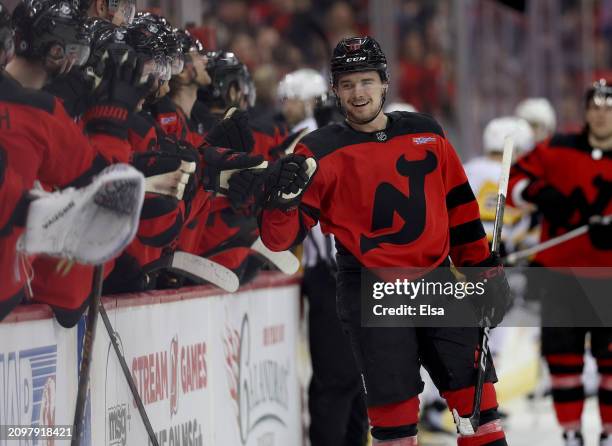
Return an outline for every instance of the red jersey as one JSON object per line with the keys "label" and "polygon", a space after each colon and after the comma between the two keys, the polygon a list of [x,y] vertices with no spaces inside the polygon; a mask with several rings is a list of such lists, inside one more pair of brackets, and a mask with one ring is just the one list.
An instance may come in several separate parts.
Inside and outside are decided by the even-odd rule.
{"label": "red jersey", "polygon": [[416,113],[394,112],[387,115],[389,119],[385,130],[371,133],[357,132],[345,123],[328,125],[307,135],[296,148],[296,153],[315,158],[319,166],[298,208],[286,212],[276,209],[263,211],[260,226],[262,239],[269,248],[278,251],[285,250],[300,242],[308,229],[320,221],[323,232],[333,234],[340,248],[348,251],[365,267],[408,267],[431,268],[441,264],[450,255],[455,265],[464,266],[480,263],[489,256],[489,248],[479,215],[479,209],[458,156],[437,122],[429,116]]}
{"label": "red jersey", "polygon": [[[69,117],[58,99],[45,92],[24,88],[17,82],[5,75],[0,77],[0,145],[5,150],[8,164],[21,179],[24,189],[28,190],[32,188],[35,180],[39,180],[45,187],[51,189],[86,185],[91,177],[110,162],[128,160],[130,151],[128,142],[118,137],[97,133],[88,139],[77,124]],[[58,307],[75,308],[81,305],[91,289],[92,267],[76,265],[67,277],[62,277],[54,271],[58,260],[40,257],[34,260],[33,265],[35,273],[32,285],[35,299]],[[22,267],[15,269],[15,258],[3,258],[0,264],[0,283],[18,283],[18,288],[24,284],[26,273]],[[0,253],[12,252],[21,230],[12,230],[0,239]]]}
{"label": "red jersey", "polygon": [[[589,144],[586,132],[570,134],[559,134],[541,144],[518,160],[512,168],[509,186],[508,201],[509,205],[520,205],[523,200],[521,194],[528,185],[536,187],[552,186],[567,197],[567,205],[574,210],[566,225],[554,226],[545,217],[542,224],[541,241],[546,241],[587,223],[590,216],[612,214],[612,152],[594,152],[594,148]],[[535,260],[539,264],[550,267],[595,267],[612,266],[612,251],[598,249],[593,246],[587,233],[537,254]],[[587,274],[587,272],[577,270],[575,274]]]}

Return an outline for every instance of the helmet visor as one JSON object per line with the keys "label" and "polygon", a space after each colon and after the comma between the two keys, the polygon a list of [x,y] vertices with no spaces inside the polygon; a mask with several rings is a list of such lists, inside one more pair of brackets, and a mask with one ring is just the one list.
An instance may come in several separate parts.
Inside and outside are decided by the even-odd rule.
{"label": "helmet visor", "polygon": [[120,26],[123,25],[128,25],[132,23],[134,19],[136,12],[136,5],[135,0],[109,0],[109,10],[113,17],[113,23]]}

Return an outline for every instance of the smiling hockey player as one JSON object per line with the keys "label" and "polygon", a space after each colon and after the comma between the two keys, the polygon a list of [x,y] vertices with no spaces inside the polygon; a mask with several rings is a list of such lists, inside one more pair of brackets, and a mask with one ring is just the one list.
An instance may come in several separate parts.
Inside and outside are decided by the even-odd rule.
{"label": "smiling hockey player", "polygon": [[[271,192],[260,222],[262,239],[270,249],[284,250],[301,241],[308,230],[319,221],[324,232],[335,235],[338,252],[338,312],[345,329],[349,333],[354,354],[361,371],[375,445],[410,446],[417,444],[418,396],[423,387],[419,374],[420,363],[426,367],[450,407],[466,417],[472,410],[475,379],[474,357],[478,342],[479,328],[368,328],[361,325],[361,267],[421,267],[431,269],[449,264],[448,257],[459,267],[477,265],[490,268],[485,293],[477,304],[494,326],[500,322],[509,302],[507,283],[498,259],[490,254],[476,203],[457,154],[434,119],[422,114],[398,112],[383,114],[383,107],[388,85],[386,58],[378,43],[369,36],[343,39],[335,48],[331,63],[332,85],[345,118],[345,123],[328,125],[307,135],[297,147],[295,153],[280,160],[270,168],[267,190]],[[458,445],[506,445],[505,436],[499,421],[494,387],[495,375],[491,367],[486,381],[481,406],[480,426],[475,434],[458,438]],[[319,165],[313,174],[311,157]]]}

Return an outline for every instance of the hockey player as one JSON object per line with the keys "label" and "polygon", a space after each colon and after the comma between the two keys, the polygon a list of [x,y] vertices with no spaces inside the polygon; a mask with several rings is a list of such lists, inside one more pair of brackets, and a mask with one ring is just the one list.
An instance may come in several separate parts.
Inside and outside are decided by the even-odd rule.
{"label": "hockey player", "polygon": [[[382,111],[388,84],[386,58],[377,42],[369,36],[342,39],[334,50],[331,66],[333,88],[346,119],[344,123],[328,125],[306,136],[291,155],[279,160],[269,171],[267,191],[272,191],[260,220],[261,239],[272,250],[284,250],[301,241],[308,230],[319,220],[324,231],[336,237],[338,272],[338,314],[351,340],[353,351],[362,375],[374,445],[405,446],[417,444],[418,395],[422,389],[419,371],[422,362],[452,409],[465,416],[472,412],[475,379],[474,358],[479,336],[479,328],[362,328],[360,293],[362,267],[422,267],[428,269],[447,264],[449,255],[456,266],[480,265],[489,269],[486,293],[475,303],[482,312],[482,324],[498,325],[508,305],[508,287],[498,259],[490,254],[485,234],[479,219],[478,208],[457,155],[435,120],[424,115],[398,112],[386,115]],[[474,435],[458,437],[458,445],[506,445],[505,436],[498,418],[493,372],[490,368],[483,391],[480,425]],[[313,174],[311,157],[317,161],[317,171]]]}
{"label": "hockey player", "polygon": [[515,111],[516,116],[525,120],[529,123],[532,128],[534,134],[535,142],[539,143],[550,137],[554,134],[556,127],[556,114],[551,104],[546,98],[540,97],[526,98],[518,104]]}
{"label": "hockey player", "polygon": [[[89,41],[76,11],[70,2],[52,0],[45,2],[19,3],[13,13],[13,22],[16,27],[16,55],[0,79],[0,101],[5,111],[5,119],[0,131],[0,143],[6,152],[9,164],[19,173],[27,190],[31,188],[35,180],[39,180],[46,188],[61,188],[86,184],[93,174],[101,170],[106,164],[129,160],[129,146],[126,139],[128,116],[144,93],[140,83],[139,67],[133,54],[122,60],[109,64],[108,74],[110,82],[96,92],[97,102],[84,115],[84,126],[89,136],[89,141],[77,124],[67,115],[60,101],[49,94],[39,91],[48,80],[74,66],[85,62],[89,52]],[[34,300],[52,305],[60,323],[71,327],[79,318],[91,288],[91,268],[75,266],[67,279],[55,273],[57,261],[40,258],[33,262],[35,275],[32,285]]]}
{"label": "hockey player", "polygon": [[[313,372],[309,386],[310,440],[313,446],[352,445],[364,445],[367,437],[367,417],[365,403],[361,390],[361,382],[358,370],[350,350],[350,345],[337,317],[335,306],[336,285],[335,280],[335,249],[332,235],[323,235],[320,225],[315,225],[304,240],[302,292],[309,302],[308,323],[309,345]],[[313,112],[329,92],[328,84],[319,73],[311,69],[300,69],[286,75],[279,84],[278,95],[281,105],[281,112],[293,133],[305,128],[310,132],[319,128]]]}
{"label": "hockey player", "polygon": [[[539,272],[541,282],[547,284],[546,294],[551,296],[542,303],[542,349],[551,373],[553,399],[557,418],[564,431],[564,441],[567,446],[579,446],[583,444],[581,429],[581,417],[584,404],[584,390],[581,378],[584,362],[585,336],[588,331],[591,335],[591,352],[596,359],[601,377],[598,396],[603,428],[600,439],[600,446],[612,445],[612,354],[609,348],[612,341],[612,331],[609,327],[588,329],[583,326],[597,320],[597,315],[587,314],[591,306],[584,299],[584,289],[600,290],[589,296],[590,299],[607,298],[609,291],[608,269],[600,269],[597,277],[591,277],[589,268],[576,268],[570,275],[564,267],[612,267],[612,226],[598,217],[612,213],[612,87],[602,79],[587,90],[586,97],[586,125],[581,133],[558,134],[518,160],[511,173],[509,199],[514,206],[535,207],[543,214],[541,241],[545,241],[583,224],[589,224],[589,232],[537,254],[535,261],[544,266]],[[555,314],[568,326],[568,321],[574,321],[579,327],[555,328]],[[574,275],[580,278],[579,284]]]}

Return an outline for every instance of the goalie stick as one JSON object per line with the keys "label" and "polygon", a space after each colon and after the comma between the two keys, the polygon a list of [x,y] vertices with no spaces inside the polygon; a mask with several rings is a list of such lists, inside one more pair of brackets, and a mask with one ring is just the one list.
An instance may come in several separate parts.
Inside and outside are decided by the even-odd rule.
{"label": "goalie stick", "polygon": [[[548,240],[535,246],[519,251],[510,254],[503,259],[506,263],[513,264],[518,261],[531,256],[573,239],[587,233],[589,228],[589,224],[585,224],[557,237]],[[612,220],[612,213],[601,217],[601,224],[609,224]]]}
{"label": "goalie stick", "polygon": [[73,425],[74,429],[71,441],[71,446],[79,446],[82,444],[83,426],[85,407],[89,386],[89,380],[94,341],[98,316],[98,312],[104,276],[103,271],[104,265],[96,265],[94,270],[92,295],[89,304],[87,319],[87,325],[83,340],[82,353],[75,410]]}
{"label": "goalie stick", "polygon": [[[462,435],[474,435],[478,429],[480,422],[480,409],[485,378],[490,358],[489,345],[488,347],[490,327],[486,325],[481,331],[480,347],[477,360],[478,370],[476,382],[472,412],[469,417],[461,417],[455,408],[453,411],[453,417],[456,424],[458,433]],[[505,138],[502,162],[502,166],[498,190],[498,194],[492,242],[492,253],[498,253],[499,249],[507,191],[514,147],[513,137],[509,136]]]}
{"label": "goalie stick", "polygon": [[148,264],[145,269],[145,273],[149,273],[163,269],[171,271],[188,278],[198,283],[208,282],[228,292],[234,292],[238,290],[239,286],[239,280],[236,274],[232,271],[224,266],[203,257],[181,251],[177,251]]}

